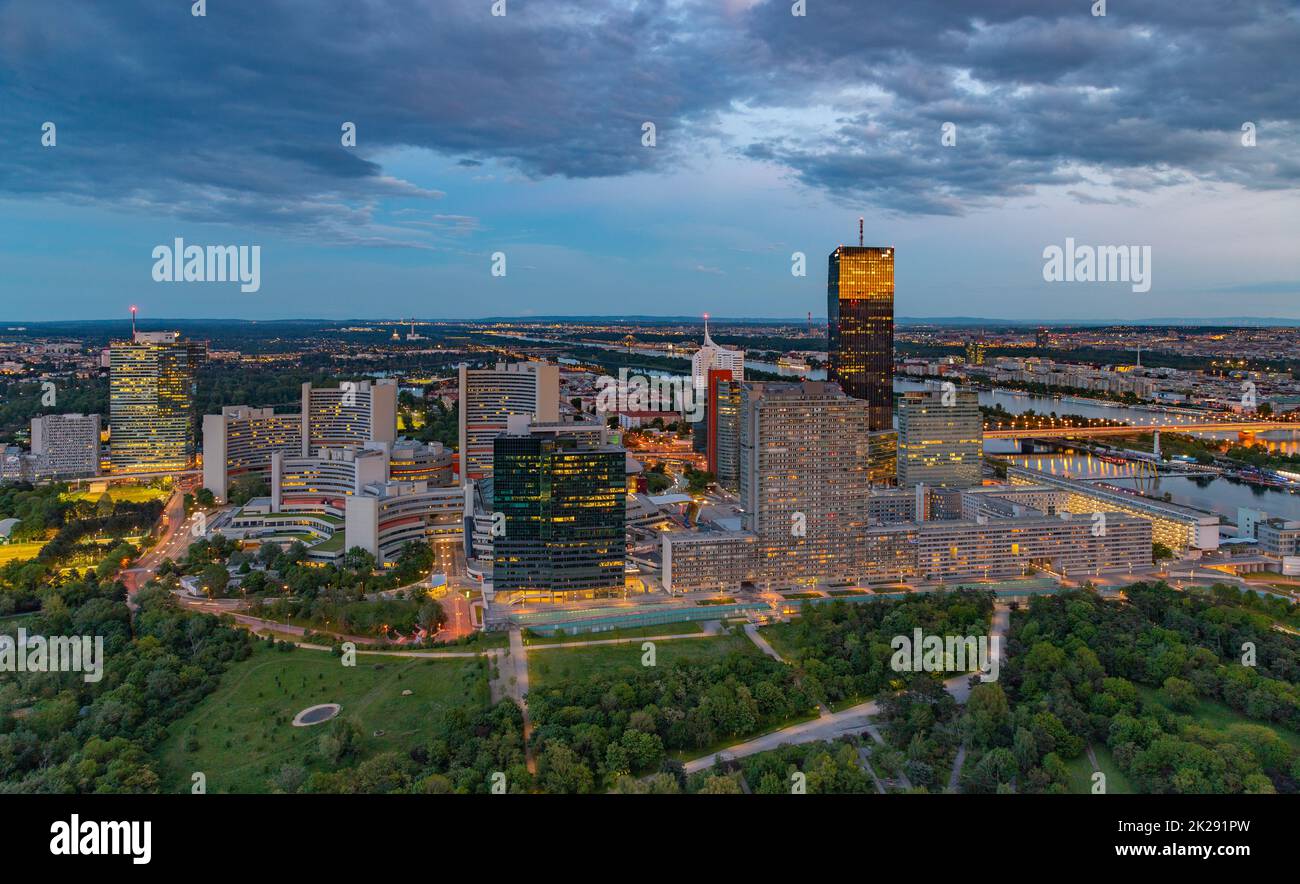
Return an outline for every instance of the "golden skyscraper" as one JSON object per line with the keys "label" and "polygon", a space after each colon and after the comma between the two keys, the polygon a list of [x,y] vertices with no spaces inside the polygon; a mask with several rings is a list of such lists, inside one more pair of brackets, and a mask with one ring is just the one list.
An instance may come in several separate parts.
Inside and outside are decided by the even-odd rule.
{"label": "golden skyscraper", "polygon": [[860,247],[840,246],[830,254],[828,264],[828,331],[829,379],[838,383],[849,396],[867,401],[870,409],[870,430],[891,430],[893,394],[894,252],[892,247]]}
{"label": "golden skyscraper", "polygon": [[113,341],[110,346],[110,399],[111,461],[114,472],[146,472],[182,470],[195,464],[195,401],[197,370],[206,356],[206,344],[180,340],[180,332],[136,332],[131,341]]}

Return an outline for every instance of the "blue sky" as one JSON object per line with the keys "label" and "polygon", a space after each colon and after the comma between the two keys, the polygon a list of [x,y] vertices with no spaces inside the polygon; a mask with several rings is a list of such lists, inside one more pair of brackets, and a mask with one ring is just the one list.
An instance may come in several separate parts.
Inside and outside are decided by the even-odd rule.
{"label": "blue sky", "polygon": [[[178,0],[0,0],[0,321],[122,316],[131,302],[150,317],[475,317],[488,315],[671,314],[771,317],[825,314],[825,254],[856,237],[857,217],[865,216],[868,243],[897,247],[897,313],[909,316],[972,315],[1025,320],[1300,315],[1300,5],[1279,0],[1110,2],[1103,18],[1084,0],[808,0],[805,17],[772,0],[506,0],[506,16],[492,17],[490,0],[210,0],[203,19]],[[1091,245],[1151,245],[1154,284],[1144,295],[1123,284],[1045,284],[1042,250],[1069,237]],[[226,283],[154,283],[152,249],[177,237],[198,245],[260,245],[262,286],[255,294]],[[340,145],[342,122],[357,123],[357,147]],[[790,275],[792,252],[808,255],[807,277]],[[42,122],[57,124],[57,146],[41,146]],[[491,254],[505,252],[507,276],[491,276]],[[1244,121],[1256,124],[1257,146],[1240,144]],[[656,146],[642,145],[642,122],[656,123]],[[941,145],[943,123],[956,123],[956,145]]]}

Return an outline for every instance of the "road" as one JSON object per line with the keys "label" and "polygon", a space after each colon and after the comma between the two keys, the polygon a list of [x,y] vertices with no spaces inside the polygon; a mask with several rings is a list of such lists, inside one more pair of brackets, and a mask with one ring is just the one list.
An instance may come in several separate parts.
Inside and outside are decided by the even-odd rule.
{"label": "road", "polygon": [[177,482],[160,518],[162,533],[157,543],[140,557],[132,568],[122,571],[120,577],[131,596],[154,576],[164,558],[175,560],[183,556],[194,538],[189,532],[193,522],[187,523],[184,516],[184,495],[193,491],[201,481],[201,477],[186,475]]}
{"label": "road", "polygon": [[434,558],[434,573],[446,574],[446,587],[434,588],[433,595],[442,607],[446,618],[442,627],[434,637],[438,641],[452,641],[472,634],[475,630],[471,610],[471,596],[478,591],[477,585],[467,577],[463,552],[458,544],[449,540],[439,540],[433,544]]}

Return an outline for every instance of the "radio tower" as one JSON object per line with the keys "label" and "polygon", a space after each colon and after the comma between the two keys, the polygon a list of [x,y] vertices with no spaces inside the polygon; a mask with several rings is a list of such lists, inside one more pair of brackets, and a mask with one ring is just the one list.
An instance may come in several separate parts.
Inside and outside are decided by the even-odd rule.
{"label": "radio tower", "polygon": [[862,247],[864,246],[864,218],[860,215],[859,222],[859,246]]}
{"label": "radio tower", "polygon": [[137,307],[133,304],[130,308],[131,318],[132,341],[135,341],[136,331],[136,321]]}

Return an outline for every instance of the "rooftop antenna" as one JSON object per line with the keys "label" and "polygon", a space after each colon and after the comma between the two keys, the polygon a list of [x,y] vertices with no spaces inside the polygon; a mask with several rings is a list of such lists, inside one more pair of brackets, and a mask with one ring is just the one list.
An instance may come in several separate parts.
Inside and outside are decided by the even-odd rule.
{"label": "rooftop antenna", "polygon": [[862,247],[864,246],[864,234],[863,230],[864,222],[864,218],[860,215],[859,222],[859,246]]}
{"label": "rooftop antenna", "polygon": [[132,340],[134,340],[136,333],[136,321],[137,307],[133,305],[130,307],[131,319]]}

